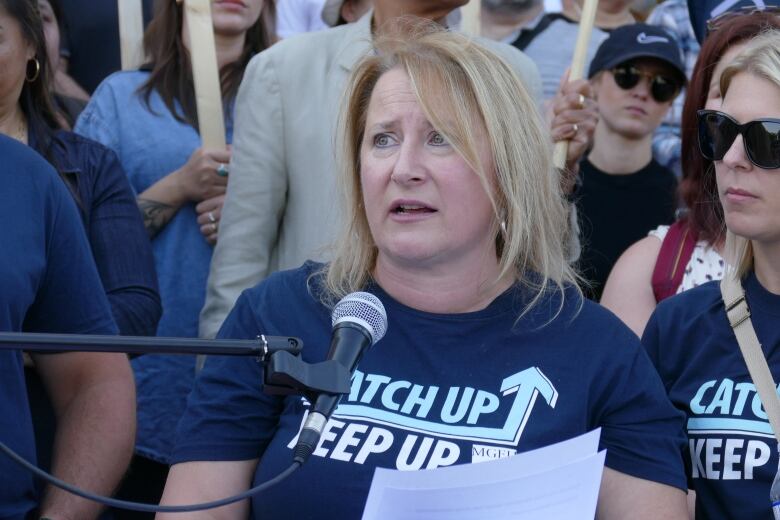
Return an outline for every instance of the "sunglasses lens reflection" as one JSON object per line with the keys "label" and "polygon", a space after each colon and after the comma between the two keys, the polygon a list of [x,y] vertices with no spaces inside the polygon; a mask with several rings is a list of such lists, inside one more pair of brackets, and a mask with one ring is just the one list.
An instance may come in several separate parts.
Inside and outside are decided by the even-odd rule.
{"label": "sunglasses lens reflection", "polygon": [[718,161],[722,160],[733,144],[737,136],[742,132],[746,155],[749,160],[758,167],[766,169],[773,169],[780,168],[780,122],[756,120],[740,125],[725,114],[714,111],[701,111],[699,118],[699,144],[702,155],[709,160]]}

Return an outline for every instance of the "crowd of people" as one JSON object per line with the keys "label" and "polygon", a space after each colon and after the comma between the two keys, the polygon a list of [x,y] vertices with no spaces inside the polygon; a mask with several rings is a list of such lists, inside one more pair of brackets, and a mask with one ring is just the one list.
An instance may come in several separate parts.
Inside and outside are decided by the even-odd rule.
{"label": "crowd of people", "polygon": [[[209,149],[201,141],[190,42],[197,37],[176,0],[144,1],[146,62],[138,69],[119,71],[116,2],[103,2],[90,21],[81,0],[0,0],[0,213],[6,254],[0,256],[0,331],[248,339],[265,334],[303,338],[302,360],[315,363],[328,357],[331,312],[339,300],[356,291],[372,292],[386,308],[389,329],[379,344],[366,353],[307,465],[259,496],[186,518],[358,518],[376,467],[418,470],[473,462],[472,446],[494,447],[506,455],[541,447],[599,428],[606,458],[598,502],[598,518],[772,518],[770,487],[777,476],[779,432],[772,432],[765,404],[743,358],[742,326],[755,331],[771,375],[780,371],[780,8],[731,2],[726,12],[704,17],[697,2],[599,1],[583,79],[568,80],[583,1],[482,0],[481,37],[465,36],[458,28],[466,0],[211,0],[211,13],[228,146]],[[0,350],[0,441],[63,480],[96,494],[171,506],[218,500],[271,479],[290,465],[300,429],[312,405],[305,397],[264,393],[262,365],[250,357],[176,355]],[[2,454],[0,461],[0,519],[145,519],[154,514],[109,508],[44,484]],[[567,142],[564,167],[553,165],[553,146]],[[726,301],[727,287],[741,298]]]}

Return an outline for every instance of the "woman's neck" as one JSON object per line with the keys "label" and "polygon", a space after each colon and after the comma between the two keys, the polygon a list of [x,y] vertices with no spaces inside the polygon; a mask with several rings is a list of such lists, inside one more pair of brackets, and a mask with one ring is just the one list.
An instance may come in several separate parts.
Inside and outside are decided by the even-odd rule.
{"label": "woman's neck", "polygon": [[450,267],[417,269],[399,265],[380,256],[377,260],[377,264],[373,273],[374,278],[387,293],[402,304],[420,310],[433,313],[446,314],[472,312],[486,308],[492,301],[514,283],[512,276],[505,276],[498,280],[499,265],[487,267],[480,272],[475,273],[473,269],[461,270]]}
{"label": "woman's neck", "polygon": [[[214,34],[218,68],[221,70],[224,66],[237,61],[242,55],[246,39],[246,32],[235,35]],[[192,54],[190,35],[189,28],[185,18],[185,22],[182,27],[182,38],[185,48]]]}
{"label": "woman's neck", "polygon": [[218,65],[219,69],[240,59],[243,53],[246,40],[246,33],[242,33],[238,35],[221,35],[215,33],[215,43]]}
{"label": "woman's neck", "polygon": [[652,133],[641,139],[629,139],[607,128],[603,121],[598,122],[593,140],[594,146],[588,156],[588,160],[597,168],[603,172],[611,175],[632,174],[647,166],[652,158]]}
{"label": "woman's neck", "polygon": [[26,144],[27,142],[27,130],[26,119],[18,103],[6,106],[0,106],[0,133],[15,139]]}
{"label": "woman's neck", "polygon": [[753,241],[754,269],[757,279],[765,289],[773,294],[780,295],[780,242],[769,243],[758,243]]}

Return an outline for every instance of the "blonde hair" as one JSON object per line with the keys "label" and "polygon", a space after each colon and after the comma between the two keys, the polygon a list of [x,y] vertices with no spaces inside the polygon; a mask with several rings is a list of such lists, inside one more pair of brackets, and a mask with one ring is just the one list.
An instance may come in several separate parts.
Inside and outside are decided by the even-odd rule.
{"label": "blonde hair", "polygon": [[[576,285],[576,276],[566,260],[565,240],[568,230],[568,207],[560,187],[559,176],[552,164],[552,142],[533,99],[510,66],[486,48],[466,36],[444,30],[435,25],[405,20],[401,28],[379,37],[374,42],[376,53],[364,58],[352,72],[340,123],[342,142],[340,162],[340,184],[344,192],[345,221],[340,237],[335,245],[332,262],[324,268],[326,290],[331,301],[364,287],[369,280],[378,254],[364,210],[360,179],[360,153],[371,96],[380,76],[393,69],[401,69],[408,75],[414,92],[426,116],[434,128],[443,135],[479,177],[493,205],[496,217],[491,233],[495,235],[500,272],[499,280],[508,274],[535,290],[535,296],[525,310],[530,309],[551,286],[562,292],[564,285]],[[478,152],[480,133],[484,133],[490,146],[496,182],[489,181],[492,172],[484,171]]]}
{"label": "blonde hair", "polygon": [[[724,99],[726,95],[734,77],[741,73],[751,74],[764,79],[772,83],[780,90],[780,30],[772,29],[762,33],[751,40],[746,48],[724,70],[720,79],[720,88]],[[729,257],[734,259],[735,273],[738,278],[744,278],[753,268],[754,258],[752,241],[727,230],[725,247]]]}

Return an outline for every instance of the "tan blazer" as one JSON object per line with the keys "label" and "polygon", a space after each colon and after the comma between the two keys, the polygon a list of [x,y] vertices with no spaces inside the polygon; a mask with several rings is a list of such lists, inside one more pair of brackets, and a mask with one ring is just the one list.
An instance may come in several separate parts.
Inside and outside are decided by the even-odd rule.
{"label": "tan blazer", "polygon": [[[253,286],[276,270],[298,267],[307,259],[328,260],[326,246],[334,239],[339,215],[339,199],[335,179],[335,131],[344,89],[350,72],[360,58],[372,51],[369,13],[356,23],[294,37],[280,42],[252,59],[246,70],[236,101],[232,159],[227,193],[220,224],[219,237],[212,260],[205,305],[200,316],[200,337],[214,337],[242,290]],[[536,66],[515,47],[485,40],[486,44],[512,64],[537,100],[541,98],[541,84]]]}

